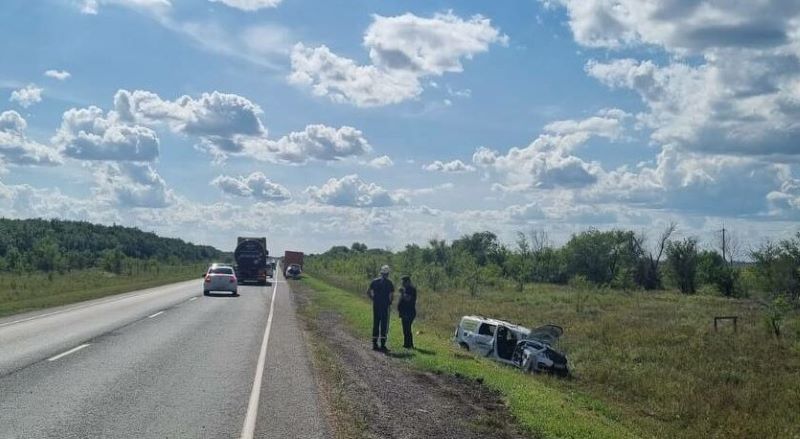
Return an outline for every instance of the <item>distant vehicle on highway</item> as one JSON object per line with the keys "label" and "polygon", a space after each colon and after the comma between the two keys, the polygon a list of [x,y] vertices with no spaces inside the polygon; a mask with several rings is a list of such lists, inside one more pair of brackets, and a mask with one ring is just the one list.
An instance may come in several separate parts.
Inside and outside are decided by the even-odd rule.
{"label": "distant vehicle on highway", "polygon": [[478,316],[463,316],[455,332],[455,342],[463,348],[502,363],[508,364],[519,368],[527,372],[549,372],[564,376],[568,375],[567,357],[556,350],[551,347],[563,333],[563,328],[555,325],[545,325],[532,330],[528,328],[501,320]]}
{"label": "distant vehicle on highway", "polygon": [[300,274],[302,273],[304,257],[304,253],[296,251],[285,251],[283,261],[283,265],[285,268],[285,276],[288,278],[299,278]]}
{"label": "distant vehicle on highway", "polygon": [[300,265],[296,264],[291,264],[286,270],[285,274],[286,278],[299,279],[302,272],[302,269]]}
{"label": "distant vehicle on highway", "polygon": [[237,237],[237,246],[234,252],[234,258],[236,262],[235,270],[239,283],[255,283],[259,285],[267,285],[267,277],[272,277],[273,273],[271,264],[269,264],[266,237]]}
{"label": "distant vehicle on highway", "polygon": [[206,297],[213,291],[224,291],[232,293],[233,296],[238,296],[238,282],[233,267],[219,264],[213,264],[208,270],[204,277],[203,292]]}

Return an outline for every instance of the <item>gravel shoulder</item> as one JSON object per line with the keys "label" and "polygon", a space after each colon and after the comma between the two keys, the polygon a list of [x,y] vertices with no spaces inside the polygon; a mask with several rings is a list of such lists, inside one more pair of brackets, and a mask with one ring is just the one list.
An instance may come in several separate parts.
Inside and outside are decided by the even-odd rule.
{"label": "gravel shoulder", "polygon": [[415,355],[436,355],[423,349],[411,351],[401,349],[385,354],[372,351],[369,338],[354,336],[336,312],[315,306],[313,292],[304,283],[290,282],[294,297],[307,328],[306,339],[311,346],[325,407],[337,438],[401,438],[405,439],[426,438],[528,438],[518,430],[500,394],[489,389],[477,381],[458,376],[421,371],[411,367],[403,358]]}

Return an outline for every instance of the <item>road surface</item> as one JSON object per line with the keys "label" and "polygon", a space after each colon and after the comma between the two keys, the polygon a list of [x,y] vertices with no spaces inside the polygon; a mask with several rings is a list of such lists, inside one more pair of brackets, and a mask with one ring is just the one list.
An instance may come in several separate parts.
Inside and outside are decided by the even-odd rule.
{"label": "road surface", "polygon": [[240,297],[202,296],[202,279],[164,286],[48,310],[0,319],[0,438],[231,438],[248,437],[271,438],[322,438],[330,436],[320,407],[315,383],[286,282],[282,278],[269,287],[239,286]]}

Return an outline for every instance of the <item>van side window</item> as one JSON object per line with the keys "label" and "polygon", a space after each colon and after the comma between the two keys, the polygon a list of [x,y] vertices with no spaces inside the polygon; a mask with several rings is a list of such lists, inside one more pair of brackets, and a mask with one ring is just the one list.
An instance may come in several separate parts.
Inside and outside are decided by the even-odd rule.
{"label": "van side window", "polygon": [[483,335],[494,336],[494,334],[496,327],[495,325],[488,324],[484,323],[479,327],[478,334]]}

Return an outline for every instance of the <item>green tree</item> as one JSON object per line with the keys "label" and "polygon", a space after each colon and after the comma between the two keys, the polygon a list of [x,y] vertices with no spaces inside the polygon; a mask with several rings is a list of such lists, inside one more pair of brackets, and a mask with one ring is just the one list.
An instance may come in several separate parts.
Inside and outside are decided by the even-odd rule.
{"label": "green tree", "polygon": [[681,241],[672,241],[668,243],[666,250],[667,264],[670,275],[677,285],[683,294],[694,294],[696,290],[696,281],[698,257],[697,242],[696,238],[686,238]]}
{"label": "green tree", "polygon": [[471,235],[465,235],[454,241],[451,246],[455,252],[464,252],[472,256],[476,263],[481,266],[485,266],[489,262],[491,257],[496,256],[500,247],[498,241],[497,237],[494,233],[487,231],[474,233]]}
{"label": "green tree", "polygon": [[729,265],[717,251],[712,250],[710,251],[703,251],[698,254],[697,271],[697,280],[698,284],[712,285],[721,294],[727,297],[738,296],[738,288],[739,271]]}
{"label": "green tree", "polygon": [[368,249],[367,245],[362,243],[355,242],[351,245],[350,249],[351,251],[356,252],[362,253],[367,251]]}
{"label": "green tree", "polygon": [[121,274],[123,270],[123,264],[125,256],[123,252],[118,248],[113,249],[104,251],[102,258],[101,267],[106,271],[117,274]]}
{"label": "green tree", "polygon": [[595,229],[589,230],[572,236],[563,249],[567,264],[568,277],[579,275],[596,284],[604,285],[621,282],[628,283],[628,279],[633,275],[633,268],[641,256],[636,244],[633,232],[616,230],[603,232]]}
{"label": "green tree", "polygon": [[771,296],[784,295],[795,301],[800,297],[800,231],[793,238],[784,240],[779,243],[767,242],[758,249],[750,253],[755,263],[756,274],[762,289]]}
{"label": "green tree", "polygon": [[47,272],[53,271],[59,269],[61,266],[61,255],[58,244],[54,238],[48,235],[47,237],[39,239],[35,244],[30,254],[31,263],[36,269]]}

